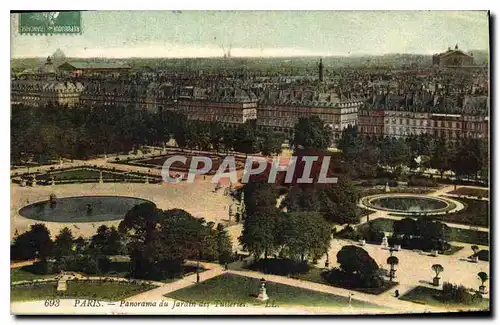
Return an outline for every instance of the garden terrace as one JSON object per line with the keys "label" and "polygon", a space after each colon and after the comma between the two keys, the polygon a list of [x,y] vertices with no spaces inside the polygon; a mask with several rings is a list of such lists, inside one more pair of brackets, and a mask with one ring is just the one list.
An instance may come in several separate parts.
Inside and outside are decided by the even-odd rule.
{"label": "garden terrace", "polygon": [[449,213],[441,216],[443,221],[448,222],[469,225],[473,226],[488,227],[489,225],[490,214],[489,213],[489,201],[471,199],[467,198],[453,198],[453,199],[463,204],[464,205],[464,209],[453,213]]}
{"label": "garden terrace", "polygon": [[67,282],[67,291],[57,291],[57,282],[39,283],[24,284],[11,286],[11,301],[19,301],[42,300],[50,298],[70,298],[91,299],[111,301],[119,301],[131,296],[156,288],[156,286],[148,284],[133,281],[129,282],[121,281],[89,280],[73,280]]}
{"label": "garden terrace", "polygon": [[[182,289],[167,294],[166,297],[187,302],[200,302],[216,304],[216,303],[227,302],[250,305],[265,305],[267,302],[261,302],[256,299],[260,285],[260,280],[258,279],[229,274],[222,275]],[[272,282],[266,282],[267,293],[271,301],[280,306],[289,305],[308,306],[348,307],[349,303],[346,297],[291,286]],[[351,306],[355,308],[379,308],[378,306],[354,299],[352,299]]]}
{"label": "garden terrace", "polygon": [[[191,161],[193,157],[198,156],[209,157],[212,161],[212,166],[209,172],[205,173],[208,175],[213,175],[218,170],[225,156],[192,153],[184,152],[175,152],[175,153],[143,159],[137,159],[115,160],[114,163],[121,164],[143,167],[158,169],[162,169],[164,162],[169,158],[175,156],[186,156],[186,164],[178,161],[172,163],[170,167],[170,171],[177,172],[189,172]],[[236,170],[240,170],[244,168],[245,158],[235,157]],[[203,167],[203,162],[198,162],[198,168]],[[224,171],[228,173],[228,170]]]}
{"label": "garden terrace", "polygon": [[482,189],[472,188],[462,187],[458,189],[447,193],[450,193],[448,194],[459,195],[482,198],[488,198],[489,196],[489,190],[487,189]]}
{"label": "garden terrace", "polygon": [[456,302],[447,301],[443,296],[443,291],[438,289],[430,288],[422,286],[417,286],[399,298],[399,299],[412,302],[414,303],[423,304],[431,306],[453,308],[462,308],[466,310],[474,309],[485,310],[489,310],[489,299],[483,299],[475,301],[471,304],[463,304]]}
{"label": "garden terrace", "polygon": [[28,179],[28,181],[32,181],[32,176],[36,176],[37,185],[51,185],[53,180],[55,184],[89,183],[99,182],[102,174],[102,182],[130,182],[141,183],[145,182],[147,177],[149,182],[154,183],[160,182],[161,178],[158,176],[145,174],[134,172],[124,172],[113,169],[101,168],[96,167],[74,167],[62,169],[56,169],[43,173],[36,173],[13,178],[13,182],[20,183],[22,178]]}
{"label": "garden terrace", "polygon": [[[487,232],[476,230],[450,227],[450,233],[447,241],[452,241],[472,244],[489,246],[489,233]],[[374,227],[379,228],[385,232],[392,233],[395,220],[391,219],[383,218],[378,218],[370,221]],[[364,227],[368,227],[368,224],[364,224],[357,229]]]}

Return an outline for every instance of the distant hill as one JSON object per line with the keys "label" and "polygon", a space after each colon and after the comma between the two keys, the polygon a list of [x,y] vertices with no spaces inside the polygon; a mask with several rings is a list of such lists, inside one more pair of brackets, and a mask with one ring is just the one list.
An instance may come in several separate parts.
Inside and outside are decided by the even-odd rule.
{"label": "distant hill", "polygon": [[[220,71],[224,70],[228,71],[243,70],[256,72],[263,71],[288,74],[315,73],[320,57],[314,57],[250,58],[178,58],[129,58],[125,59],[103,58],[67,58],[59,48],[54,54],[57,59],[55,63],[59,64],[64,62],[74,60],[90,62],[115,62],[125,63],[135,68],[169,69],[173,71]],[[322,57],[326,72],[341,68],[387,68],[392,69],[409,68],[426,68],[432,66],[432,56],[417,54],[388,54],[379,56],[371,55],[343,56]],[[11,70],[22,70],[36,67],[41,63],[45,62],[46,58],[25,58],[21,59],[11,59]],[[475,64],[483,65],[488,63],[488,51],[472,51]]]}

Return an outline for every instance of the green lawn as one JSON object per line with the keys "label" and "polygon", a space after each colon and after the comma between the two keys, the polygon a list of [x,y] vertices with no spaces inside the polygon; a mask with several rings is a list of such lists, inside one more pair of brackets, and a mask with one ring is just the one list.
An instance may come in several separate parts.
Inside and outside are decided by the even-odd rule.
{"label": "green lawn", "polygon": [[18,268],[11,268],[11,282],[25,281],[29,281],[39,279],[54,278],[57,274],[42,275],[38,274],[31,273],[26,267],[22,267]]}
{"label": "green lawn", "polygon": [[489,198],[489,190],[487,189],[483,189],[471,188],[463,187],[456,190],[447,193],[450,193],[448,194],[460,195]]}
{"label": "green lawn", "polygon": [[40,284],[20,285],[11,287],[11,301],[17,301],[41,300],[49,298],[71,298],[94,299],[101,300],[118,301],[139,293],[155,288],[155,286],[142,284],[98,281],[67,281],[68,286],[66,292],[57,292],[57,283],[55,282]]}
{"label": "green lawn", "polygon": [[57,296],[57,282],[52,282],[50,283],[44,283],[29,285],[25,285],[11,286],[11,301],[22,301],[39,300],[43,300]]}
{"label": "green lawn", "polygon": [[399,298],[399,299],[416,303],[439,307],[451,307],[468,309],[471,308],[478,308],[482,310],[489,310],[489,299],[483,299],[480,303],[473,305],[463,305],[455,303],[450,303],[439,300],[439,296],[442,291],[437,289],[430,288],[421,286],[417,286],[417,287],[408,292]]}
{"label": "green lawn", "polygon": [[[379,219],[370,220],[370,223],[375,227],[380,227],[380,229],[384,232],[388,232],[392,233],[393,231],[393,226],[394,222],[392,219],[382,218],[377,218]],[[357,228],[360,232],[366,229],[367,230],[369,226],[368,223],[364,223]]]}
{"label": "green lawn", "polygon": [[[225,274],[192,286],[169,293],[166,297],[187,302],[196,302],[215,303],[219,301],[223,301],[241,304],[256,305],[266,304],[256,300],[260,285],[259,279],[251,278],[229,274]],[[268,295],[273,302],[278,306],[289,305],[312,306],[329,306],[348,307],[348,297],[344,297],[286,285],[271,282],[267,282],[266,286]],[[353,299],[351,305],[358,308],[379,308],[379,306]]]}
{"label": "green lawn", "polygon": [[327,281],[323,278],[321,274],[323,270],[319,268],[313,267],[307,273],[299,274],[292,276],[295,278],[307,281],[314,282],[331,286],[341,288],[357,291],[363,293],[377,295],[381,294],[385,292],[398,285],[398,283],[394,282],[385,281],[382,287],[378,288],[363,288],[359,287],[357,288],[351,287],[339,280],[338,283],[331,283]]}
{"label": "green lawn", "polygon": [[[36,177],[40,180],[45,179],[51,181],[54,176],[55,181],[68,180],[94,179],[99,179],[100,175],[100,170],[79,168],[80,169],[72,169],[68,170],[51,172],[48,174],[44,174]],[[102,176],[104,180],[111,179],[135,179],[140,177],[135,175],[125,174],[119,172],[115,173],[107,171],[102,171]]]}
{"label": "green lawn", "polygon": [[440,216],[439,219],[448,222],[477,226],[485,227],[489,227],[489,201],[478,200],[465,198],[461,198],[449,197],[464,204],[464,209],[459,211],[455,213],[451,213],[443,216]]}
{"label": "green lawn", "polygon": [[469,229],[451,228],[450,241],[454,241],[472,244],[489,246],[489,233],[487,232],[472,230]]}

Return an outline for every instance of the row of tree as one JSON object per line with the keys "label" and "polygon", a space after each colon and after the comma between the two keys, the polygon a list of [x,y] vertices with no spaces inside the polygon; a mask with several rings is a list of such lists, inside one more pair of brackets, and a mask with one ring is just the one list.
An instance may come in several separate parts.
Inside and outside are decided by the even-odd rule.
{"label": "row of tree", "polygon": [[453,141],[442,138],[435,138],[428,134],[412,135],[405,138],[378,138],[358,137],[356,126],[346,128],[343,132],[338,147],[342,150],[344,159],[353,167],[355,174],[364,177],[373,177],[376,173],[376,167],[380,165],[388,166],[394,169],[400,166],[406,166],[413,170],[420,168],[433,168],[439,170],[442,176],[444,172],[450,170],[460,177],[476,178],[478,174],[484,179],[488,179],[489,167],[489,144],[488,139],[462,138]]}
{"label": "row of tree", "polygon": [[233,150],[248,154],[262,152],[265,156],[280,152],[284,137],[279,134],[270,134],[257,129],[255,121],[250,121],[235,128],[224,127],[221,123],[190,120],[183,114],[167,111],[157,114],[141,111],[112,107],[103,107],[91,109],[70,109],[54,105],[49,105],[37,108],[14,105],[12,111],[11,128],[12,160],[19,163],[27,159],[42,161],[61,157],[80,159],[102,154],[128,152],[141,145],[150,145],[161,146],[173,138],[181,148],[219,151]]}
{"label": "row of tree", "polygon": [[108,272],[110,264],[109,256],[129,254],[130,260],[130,273],[133,277],[147,279],[165,279],[179,273],[186,259],[197,259],[227,263],[232,257],[232,246],[230,238],[223,226],[195,218],[186,211],[177,209],[162,211],[149,202],[136,206],[129,211],[117,229],[103,225],[98,228],[95,235],[87,239],[80,237],[75,239],[70,229],[64,227],[52,241],[49,230],[42,224],[36,224],[31,226],[30,230],[17,236],[11,245],[11,260],[21,260],[37,258],[41,261],[37,265],[39,273],[52,273],[62,271],[76,271],[91,274]]}

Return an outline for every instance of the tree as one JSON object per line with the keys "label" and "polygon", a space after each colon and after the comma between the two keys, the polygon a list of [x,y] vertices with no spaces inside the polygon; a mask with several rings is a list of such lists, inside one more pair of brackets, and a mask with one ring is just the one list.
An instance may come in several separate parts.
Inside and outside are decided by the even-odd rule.
{"label": "tree", "polygon": [[438,278],[439,280],[439,274],[444,271],[444,269],[442,265],[438,264],[434,264],[434,266],[433,264],[431,268],[435,273],[435,278]]}
{"label": "tree", "polygon": [[354,223],[358,221],[358,209],[357,204],[359,200],[359,191],[354,186],[351,180],[348,176],[340,176],[337,183],[323,188],[319,190],[320,211],[329,221],[342,224],[347,223]]}
{"label": "tree", "polygon": [[318,116],[311,116],[309,117],[300,117],[298,121],[294,127],[294,134],[293,145],[297,146],[301,146],[305,149],[310,149],[326,151],[331,142],[332,135],[331,134],[331,130],[325,124]]}
{"label": "tree", "polygon": [[297,184],[290,188],[288,194],[285,198],[281,203],[282,207],[287,207],[287,212],[312,211],[320,211],[320,200],[317,191],[314,187],[307,187]]}
{"label": "tree", "polygon": [[451,149],[444,138],[439,138],[436,142],[433,148],[430,161],[430,166],[435,169],[439,170],[442,179],[445,171],[451,169],[452,154]]}
{"label": "tree", "polygon": [[348,274],[352,275],[356,275],[362,278],[371,278],[376,272],[379,268],[375,260],[363,249],[359,247],[351,245],[343,247],[337,254],[337,260],[340,265],[341,269]]}
{"label": "tree", "polygon": [[236,151],[244,153],[247,155],[253,153],[255,153],[259,151],[257,139],[256,129],[256,125],[254,120],[250,120],[242,124],[240,124],[234,133],[233,146]]}
{"label": "tree", "polygon": [[394,234],[409,236],[417,236],[418,234],[417,225],[415,220],[411,218],[405,218],[400,220],[396,220],[393,225],[393,230]]}
{"label": "tree", "polygon": [[146,202],[134,206],[127,212],[124,218],[120,223],[118,228],[120,232],[128,235],[134,237],[138,237],[144,240],[148,233],[153,232],[160,220],[161,214],[161,210],[156,209],[156,205],[150,202]]}
{"label": "tree", "polygon": [[485,286],[485,282],[489,279],[487,273],[483,272],[480,272],[477,274],[481,282],[480,291],[484,291]]}
{"label": "tree", "polygon": [[395,271],[395,267],[397,264],[398,266],[399,260],[396,256],[389,256],[387,260],[387,264],[389,264],[391,268],[390,269],[390,279],[391,283],[394,277]]}
{"label": "tree", "polygon": [[138,278],[153,279],[162,279],[170,277],[181,272],[183,261],[188,258],[194,258],[199,259],[202,254],[202,245],[208,233],[204,220],[195,218],[186,211],[178,209],[163,211],[160,210],[156,211],[158,217],[155,226],[151,229],[144,229],[150,225],[142,222],[142,228],[136,228],[138,232],[144,235],[132,237],[128,248],[132,266],[132,274]]}
{"label": "tree", "polygon": [[265,156],[271,156],[274,154],[280,154],[282,150],[282,145],[284,141],[284,137],[280,134],[273,134],[271,135],[267,133],[261,133],[259,136],[259,149],[261,153]]}
{"label": "tree", "polygon": [[254,214],[257,209],[264,207],[274,207],[278,196],[278,192],[274,184],[270,184],[265,181],[250,181],[243,187],[245,209],[246,211],[246,215]]}
{"label": "tree", "polygon": [[104,255],[121,255],[124,251],[123,239],[123,235],[117,230],[115,226],[109,228],[105,225],[101,225],[97,230],[97,234],[92,237],[91,245],[96,248]]}
{"label": "tree", "polygon": [[314,261],[326,254],[330,246],[330,242],[332,237],[331,227],[329,223],[324,219],[322,215],[316,212],[296,212],[287,214],[277,228],[278,232],[279,242],[281,245],[283,254],[296,261],[300,258],[302,262],[306,257]]}
{"label": "tree", "polygon": [[216,236],[216,241],[218,258],[219,264],[223,264],[227,263],[231,261],[232,249],[232,244],[231,239],[227,231],[222,224],[218,224],[216,230],[217,231]]}
{"label": "tree", "polygon": [[38,258],[44,262],[50,254],[53,244],[53,243],[50,237],[50,232],[44,224],[35,224],[30,226],[30,230],[16,237],[11,247],[11,259],[17,260],[18,259],[29,259]]}
{"label": "tree", "polygon": [[54,246],[52,254],[56,259],[60,259],[68,256],[73,255],[73,251],[74,239],[73,235],[70,229],[65,226],[56,237],[54,242]]}
{"label": "tree", "polygon": [[[251,253],[258,259],[263,255],[266,260],[267,256],[277,250],[279,242],[276,230],[281,221],[282,215],[279,209],[274,206],[264,206],[261,208],[257,209],[251,214],[248,213],[244,221],[242,234],[239,238],[240,243],[242,244],[244,249]],[[247,196],[245,193],[245,200]]]}

